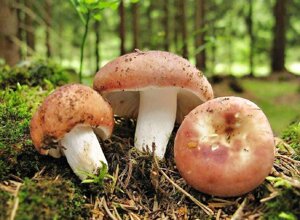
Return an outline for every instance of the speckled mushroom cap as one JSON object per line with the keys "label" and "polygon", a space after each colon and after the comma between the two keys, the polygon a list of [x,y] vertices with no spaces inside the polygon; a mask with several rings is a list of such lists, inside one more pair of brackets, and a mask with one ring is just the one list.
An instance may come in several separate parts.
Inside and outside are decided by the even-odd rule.
{"label": "speckled mushroom cap", "polygon": [[48,154],[48,151],[45,147],[53,142],[57,142],[76,125],[80,124],[93,127],[95,132],[104,139],[108,138],[111,135],[114,123],[112,110],[109,104],[95,91],[89,87],[78,84],[69,84],[59,88],[49,95],[44,101],[33,116],[30,125],[30,132],[33,143],[37,150],[42,154]]}
{"label": "speckled mushroom cap", "polygon": [[99,70],[95,77],[93,87],[105,97],[111,104],[115,114],[120,116],[137,117],[139,104],[139,93],[136,91],[144,90],[148,88],[175,87],[179,88],[178,96],[177,115],[177,121],[181,121],[188,112],[201,103],[213,98],[213,91],[211,85],[203,74],[187,60],[177,55],[168,52],[160,51],[150,51],[146,52],[136,51],[136,52],[124,55],[115,59],[107,64]]}
{"label": "speckled mushroom cap", "polygon": [[183,178],[192,186],[200,191],[210,194],[220,196],[237,196],[249,192],[263,182],[265,178],[270,172],[273,165],[275,144],[272,131],[266,117],[262,111],[258,106],[246,99],[235,97],[221,97],[209,101],[199,106],[189,113],[182,123],[177,133],[175,140],[174,154],[177,167]]}

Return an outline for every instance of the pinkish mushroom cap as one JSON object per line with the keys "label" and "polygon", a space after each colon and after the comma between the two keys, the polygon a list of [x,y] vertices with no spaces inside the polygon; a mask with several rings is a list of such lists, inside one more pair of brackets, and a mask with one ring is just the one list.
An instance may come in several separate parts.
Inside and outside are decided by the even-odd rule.
{"label": "pinkish mushroom cap", "polygon": [[158,51],[152,51],[144,52],[138,51],[117,58],[104,66],[96,75],[94,81],[94,89],[101,93],[110,103],[116,115],[124,117],[138,118],[135,139],[135,146],[142,151],[150,147],[155,143],[157,150],[157,156],[161,158],[163,157],[167,143],[173,128],[175,120],[181,122],[186,114],[199,104],[213,98],[213,91],[211,86],[204,75],[187,60],[177,55],[168,52]]}
{"label": "pinkish mushroom cap", "polygon": [[246,99],[235,97],[221,97],[209,101],[199,106],[189,113],[182,123],[178,131],[175,139],[174,154],[177,167],[181,175],[191,186],[200,191],[217,196],[237,196],[251,191],[263,182],[265,178],[270,172],[273,165],[275,144],[273,134],[267,118],[259,107],[255,104]]}
{"label": "pinkish mushroom cap", "polygon": [[44,101],[33,116],[30,125],[30,132],[33,143],[37,150],[42,154],[49,154],[54,157],[60,157],[62,154],[66,156],[69,163],[74,171],[80,178],[84,179],[84,175],[78,174],[78,170],[93,172],[101,165],[100,160],[107,164],[106,160],[93,130],[103,139],[110,137],[113,128],[114,122],[112,110],[109,104],[95,91],[89,87],[78,84],[69,84],[59,88],[49,95]]}

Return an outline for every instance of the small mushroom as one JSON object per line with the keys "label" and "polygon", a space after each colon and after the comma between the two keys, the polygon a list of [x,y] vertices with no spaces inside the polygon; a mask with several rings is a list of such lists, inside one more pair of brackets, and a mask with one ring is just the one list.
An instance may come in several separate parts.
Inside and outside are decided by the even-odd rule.
{"label": "small mushroom", "polygon": [[239,97],[221,97],[209,101],[197,107],[186,116],[177,133],[175,140],[174,153],[176,165],[180,173],[187,183],[196,189],[205,193],[213,195],[226,197],[242,195],[252,190],[262,183],[267,175],[269,174],[273,165],[275,147],[273,134],[267,118],[259,107],[250,101]]}
{"label": "small mushroom", "polygon": [[141,151],[146,150],[152,151],[153,144],[155,146],[155,155],[161,159],[164,157],[165,151],[174,126],[175,120],[180,122],[187,113],[202,102],[213,98],[213,92],[211,86],[203,74],[185,59],[169,52],[157,51],[151,51],[145,52],[137,51],[120,57],[119,57],[105,65],[96,75],[94,81],[94,89],[101,93],[110,103],[116,115],[123,117],[137,118],[137,122],[135,134],[135,147]]}
{"label": "small mushroom", "polygon": [[114,123],[112,110],[109,104],[95,91],[89,87],[77,84],[70,84],[61,87],[56,90],[46,98],[33,116],[30,125],[30,132],[33,143],[35,147],[41,154],[46,155],[48,154],[56,158],[65,155],[69,164],[74,172],[78,175],[80,179],[85,179],[86,175],[82,171],[93,173],[97,171],[102,165],[101,161],[107,165],[107,162],[97,138],[95,132],[103,139],[107,138],[111,135]]}

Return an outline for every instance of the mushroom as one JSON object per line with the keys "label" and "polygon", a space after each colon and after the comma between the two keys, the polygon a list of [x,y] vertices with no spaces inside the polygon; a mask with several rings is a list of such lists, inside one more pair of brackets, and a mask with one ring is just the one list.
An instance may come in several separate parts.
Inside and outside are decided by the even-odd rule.
{"label": "mushroom", "polygon": [[146,150],[152,151],[153,146],[155,146],[155,150],[154,154],[161,160],[164,156],[168,141],[173,129],[175,121],[181,122],[183,118],[188,112],[201,103],[201,101],[206,101],[213,98],[213,92],[211,86],[203,74],[185,59],[169,52],[155,51],[142,52],[138,50],[135,52],[121,56],[110,62],[100,69],[96,75],[94,81],[94,89],[101,93],[109,102],[113,109],[115,114],[122,117],[137,118],[137,122],[135,134],[135,147],[141,151]]}
{"label": "mushroom", "polygon": [[180,173],[187,183],[196,189],[205,193],[213,195],[226,197],[237,196],[247,193],[262,183],[271,170],[274,161],[275,147],[273,134],[271,128],[267,119],[263,112],[257,105],[250,101],[239,97],[221,97],[209,101],[197,107],[186,116],[179,129],[175,139],[174,154],[176,165]]}
{"label": "mushroom", "polygon": [[87,177],[83,172],[94,173],[102,166],[101,161],[107,165],[107,162],[97,138],[96,133],[103,139],[107,138],[111,135],[114,123],[112,110],[109,104],[95,91],[89,87],[77,84],[69,84],[59,88],[47,97],[32,117],[30,125],[30,132],[33,143],[38,152],[44,155],[48,154],[58,159],[61,155],[65,155],[69,164],[78,177],[83,180]]}

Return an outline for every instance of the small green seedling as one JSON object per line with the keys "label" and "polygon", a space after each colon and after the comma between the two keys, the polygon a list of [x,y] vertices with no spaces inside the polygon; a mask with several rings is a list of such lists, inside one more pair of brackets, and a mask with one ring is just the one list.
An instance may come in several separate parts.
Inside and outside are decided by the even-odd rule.
{"label": "small green seedling", "polygon": [[86,179],[81,182],[83,183],[92,183],[98,185],[102,187],[104,186],[104,181],[109,179],[114,180],[114,177],[108,173],[108,167],[105,163],[101,161],[102,166],[101,167],[98,172],[98,174],[95,174],[84,171],[78,171],[79,173],[87,176],[87,178]]}
{"label": "small green seedling", "polygon": [[115,10],[118,6],[120,0],[70,0],[79,15],[81,20],[84,25],[85,29],[84,28],[84,33],[81,44],[80,55],[80,61],[79,80],[80,84],[82,81],[82,68],[83,64],[84,48],[87,36],[89,29],[89,24],[91,20],[91,19],[98,20],[98,21],[102,19],[102,17],[101,13],[103,9],[110,8]]}

